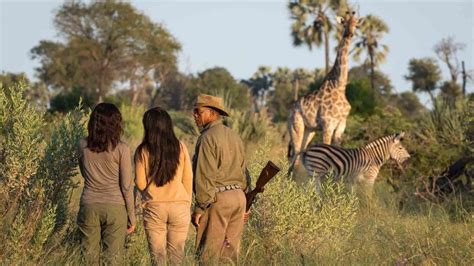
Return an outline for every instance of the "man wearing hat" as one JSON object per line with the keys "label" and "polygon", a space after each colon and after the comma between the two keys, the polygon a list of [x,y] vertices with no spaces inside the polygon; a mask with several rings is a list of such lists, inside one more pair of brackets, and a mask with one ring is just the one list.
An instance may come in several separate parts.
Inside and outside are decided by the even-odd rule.
{"label": "man wearing hat", "polygon": [[192,219],[193,224],[197,227],[196,245],[198,258],[203,262],[211,262],[223,257],[229,258],[237,262],[244,223],[244,217],[246,201],[244,191],[247,185],[243,143],[239,136],[233,131],[222,123],[221,116],[228,116],[228,112],[223,108],[222,98],[204,94],[199,94],[193,112],[195,123],[202,131],[197,141],[193,160],[194,186],[196,204]]}

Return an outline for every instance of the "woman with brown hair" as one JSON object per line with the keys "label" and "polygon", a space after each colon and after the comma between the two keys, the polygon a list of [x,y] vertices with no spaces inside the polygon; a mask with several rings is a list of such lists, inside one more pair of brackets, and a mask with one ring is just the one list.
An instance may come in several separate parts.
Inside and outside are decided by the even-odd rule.
{"label": "woman with brown hair", "polygon": [[164,264],[168,261],[174,264],[180,264],[184,255],[184,247],[190,223],[190,212],[192,193],[192,166],[186,146],[178,140],[174,133],[171,118],[165,110],[157,107],[149,110],[143,115],[144,137],[142,142],[138,147],[135,154],[136,174],[136,185],[142,192],[144,226],[148,241],[153,264]]}
{"label": "woman with brown hair", "polygon": [[126,235],[134,231],[136,222],[135,215],[133,189],[133,181],[131,173],[131,159],[130,150],[126,143],[120,140],[123,131],[121,113],[115,105],[108,103],[101,103],[96,106],[91,114],[88,124],[88,136],[79,142],[79,164],[81,173],[84,179],[84,187],[80,202],[80,208],[77,221],[81,238],[81,249],[85,264],[99,265],[100,259],[101,241],[105,264],[120,264],[123,256],[123,249]]}

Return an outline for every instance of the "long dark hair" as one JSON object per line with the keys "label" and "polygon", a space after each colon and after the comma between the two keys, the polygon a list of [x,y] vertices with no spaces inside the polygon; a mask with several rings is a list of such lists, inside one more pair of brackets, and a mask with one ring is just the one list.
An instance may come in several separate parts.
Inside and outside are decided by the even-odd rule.
{"label": "long dark hair", "polygon": [[94,109],[90,116],[88,127],[87,148],[92,151],[97,153],[115,149],[119,142],[123,131],[122,124],[122,116],[119,110],[114,104],[106,103],[99,103]]}
{"label": "long dark hair", "polygon": [[181,146],[174,132],[171,118],[167,112],[159,107],[155,107],[146,111],[143,117],[144,135],[143,141],[138,147],[135,154],[135,162],[144,160],[142,156],[145,150],[148,154],[148,165],[147,178],[153,180],[154,184],[159,187],[164,185],[172,180],[176,172],[179,162]]}

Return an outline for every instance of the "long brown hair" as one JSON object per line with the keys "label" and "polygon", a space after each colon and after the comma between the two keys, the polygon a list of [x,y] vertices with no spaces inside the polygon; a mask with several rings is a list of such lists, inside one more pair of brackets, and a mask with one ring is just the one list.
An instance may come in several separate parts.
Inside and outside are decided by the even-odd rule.
{"label": "long brown hair", "polygon": [[108,103],[99,103],[94,109],[90,116],[88,127],[87,148],[92,151],[97,153],[109,150],[114,150],[120,141],[120,138],[123,132],[122,123],[122,116],[118,108],[114,104]]}
{"label": "long brown hair", "polygon": [[148,154],[148,163],[149,169],[146,174],[148,179],[153,181],[155,185],[159,187],[164,185],[172,180],[176,172],[179,162],[181,148],[178,140],[174,132],[171,118],[167,112],[159,107],[155,107],[146,111],[143,117],[144,135],[142,142],[137,148],[135,155],[135,162],[144,160],[142,156],[145,150]]}

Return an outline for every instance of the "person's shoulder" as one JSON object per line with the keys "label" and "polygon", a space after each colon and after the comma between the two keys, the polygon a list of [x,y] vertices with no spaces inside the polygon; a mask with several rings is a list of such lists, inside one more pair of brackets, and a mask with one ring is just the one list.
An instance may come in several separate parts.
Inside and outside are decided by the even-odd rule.
{"label": "person's shoulder", "polygon": [[179,140],[179,144],[182,150],[187,150],[187,146],[186,145],[183,141]]}
{"label": "person's shoulder", "polygon": [[179,141],[180,149],[181,153],[183,154],[187,153],[189,155],[188,149],[185,143],[181,141]]}
{"label": "person's shoulder", "polygon": [[87,138],[84,137],[84,138],[79,139],[79,142],[78,140],[77,145],[78,149],[85,149],[87,146]]}
{"label": "person's shoulder", "polygon": [[126,141],[120,140],[117,145],[116,148],[117,150],[122,151],[128,151],[128,152],[130,151],[130,147],[129,147],[128,143],[124,142]]}

